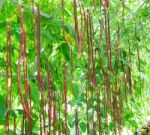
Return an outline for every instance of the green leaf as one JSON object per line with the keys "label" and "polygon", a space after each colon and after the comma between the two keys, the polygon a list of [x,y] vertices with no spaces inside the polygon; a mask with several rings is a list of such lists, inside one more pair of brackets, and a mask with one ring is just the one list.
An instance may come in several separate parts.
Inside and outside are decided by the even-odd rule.
{"label": "green leaf", "polygon": [[4,97],[0,95],[0,117],[5,117],[6,111],[6,107],[5,98]]}
{"label": "green leaf", "polygon": [[68,117],[69,126],[72,128],[74,124],[73,116],[72,118],[69,114]]}
{"label": "green leaf", "polygon": [[5,128],[1,128],[3,129],[0,129],[0,134],[4,134],[5,132]]}
{"label": "green leaf", "polygon": [[53,42],[55,41],[55,37],[52,36],[47,29],[41,29],[41,33],[43,37],[45,37],[48,41]]}
{"label": "green leaf", "polygon": [[111,122],[110,121],[109,126],[110,131],[113,131],[114,129],[114,124],[115,123]]}
{"label": "green leaf", "polygon": [[83,122],[82,122],[79,124],[82,131],[83,132],[87,131],[86,130],[86,124]]}
{"label": "green leaf", "polygon": [[70,61],[70,48],[68,44],[64,42],[64,43],[61,44],[60,48],[63,54],[63,55],[67,61]]}
{"label": "green leaf", "polygon": [[40,103],[39,98],[40,100],[40,95],[39,88],[35,82],[34,84],[31,80],[30,82],[31,94],[32,99],[34,103],[39,104]]}
{"label": "green leaf", "polygon": [[12,117],[17,118],[17,115],[15,111],[12,111],[11,113]]}
{"label": "green leaf", "polygon": [[73,91],[72,91],[75,98],[78,98],[79,94],[79,85],[77,84],[73,84]]}

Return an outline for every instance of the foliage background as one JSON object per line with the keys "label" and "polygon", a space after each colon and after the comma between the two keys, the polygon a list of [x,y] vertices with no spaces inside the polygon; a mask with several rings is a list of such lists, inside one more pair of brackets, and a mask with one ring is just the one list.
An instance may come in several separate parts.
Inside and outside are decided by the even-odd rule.
{"label": "foliage background", "polygon": [[[82,134],[86,134],[86,125],[85,110],[84,106],[85,98],[83,94],[86,87],[87,79],[86,73],[87,59],[87,52],[83,51],[83,56],[79,56],[75,38],[74,27],[74,21],[73,4],[72,0],[65,1],[65,40],[62,36],[61,5],[61,1],[57,0],[39,0],[40,7],[43,14],[41,18],[41,63],[42,73],[46,78],[46,57],[48,59],[50,66],[53,81],[53,89],[57,91],[61,94],[63,89],[63,64],[64,60],[67,61],[67,67],[69,72],[71,69],[71,60],[69,52],[71,47],[73,49],[74,59],[74,75],[73,90],[71,92],[72,86],[70,86],[71,74],[68,75],[68,102],[69,110],[68,121],[70,133],[74,135],[74,110],[78,105],[80,122],[79,124]],[[137,84],[133,96],[129,97],[128,104],[124,104],[123,117],[123,124],[124,130],[128,130],[134,132],[150,119],[149,115],[150,113],[148,107],[150,103],[150,56],[150,19],[149,0],[132,0],[126,1],[125,16],[125,28],[121,22],[122,10],[121,1],[111,0],[110,3],[111,6],[110,11],[110,18],[111,40],[115,51],[116,35],[116,28],[118,21],[120,22],[121,38],[121,43],[120,45],[126,56],[127,52],[128,39],[130,38],[132,62],[132,75]],[[11,118],[16,117],[18,127],[21,125],[22,114],[23,112],[19,95],[16,76],[16,71],[19,52],[20,32],[20,25],[17,0],[1,0],[0,3],[0,133],[4,134],[6,107],[5,99],[6,91],[6,81],[5,74],[6,70],[5,66],[6,58],[6,23],[9,19],[11,25],[12,37],[12,54],[13,86],[13,103],[12,108],[13,112]],[[29,81],[32,91],[32,99],[34,107],[34,115],[33,130],[36,135],[39,131],[39,127],[37,127],[38,114],[40,101],[39,99],[40,95],[36,79],[36,51],[33,45],[33,18],[31,8],[31,1],[25,0],[21,2],[27,7],[23,9],[24,21],[27,37],[27,52]],[[98,25],[99,21],[99,12],[97,9],[93,15],[95,34],[95,42],[97,42],[99,35],[99,29]],[[138,71],[137,53],[136,51],[137,47],[135,42],[138,42],[138,47],[140,51],[140,56],[141,70]],[[85,8],[91,8],[91,1],[83,0]],[[113,126],[110,121],[109,126],[110,133],[113,132]],[[137,27],[137,39],[135,39],[135,23]],[[107,65],[106,58],[104,56],[103,66]],[[128,63],[125,55],[123,62],[128,65]],[[100,49],[103,51],[105,49],[102,44]],[[17,127],[17,132],[20,133],[20,128]],[[13,127],[11,127],[12,132],[13,134]],[[46,88],[48,87],[46,83]],[[80,18],[79,14],[78,18]]]}

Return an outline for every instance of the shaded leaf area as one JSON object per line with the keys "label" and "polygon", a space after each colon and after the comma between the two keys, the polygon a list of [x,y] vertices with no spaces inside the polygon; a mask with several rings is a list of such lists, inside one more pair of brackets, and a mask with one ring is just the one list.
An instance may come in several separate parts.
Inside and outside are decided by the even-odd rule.
{"label": "shaded leaf area", "polygon": [[3,118],[5,116],[6,112],[6,108],[5,97],[4,99],[1,95],[0,98],[0,104],[1,104],[0,117]]}

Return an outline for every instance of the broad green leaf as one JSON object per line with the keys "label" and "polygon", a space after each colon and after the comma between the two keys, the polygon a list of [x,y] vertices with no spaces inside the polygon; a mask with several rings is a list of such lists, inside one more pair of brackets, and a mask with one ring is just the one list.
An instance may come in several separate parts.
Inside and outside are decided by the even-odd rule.
{"label": "broad green leaf", "polygon": [[70,61],[70,48],[68,44],[64,42],[64,43],[61,44],[60,49],[63,54],[63,55],[67,61]]}
{"label": "broad green leaf", "polygon": [[82,122],[79,124],[82,131],[83,132],[87,131],[86,130],[86,126],[85,122]]}

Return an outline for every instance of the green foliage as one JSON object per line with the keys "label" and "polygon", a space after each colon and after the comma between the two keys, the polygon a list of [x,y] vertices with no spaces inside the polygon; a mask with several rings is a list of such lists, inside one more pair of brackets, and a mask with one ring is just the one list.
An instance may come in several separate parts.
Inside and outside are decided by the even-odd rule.
{"label": "green foliage", "polygon": [[[62,21],[62,3],[58,0],[51,0],[47,1],[43,0],[38,1],[41,11],[41,23],[40,30],[41,38],[40,48],[41,55],[40,57],[41,83],[43,83],[44,93],[43,104],[41,101],[41,95],[39,85],[37,79],[37,37],[38,33],[37,18],[37,8],[35,11],[35,25],[33,22],[34,17],[33,16],[31,1],[22,0],[23,6],[23,20],[26,33],[27,70],[28,81],[30,88],[32,104],[32,115],[33,119],[32,123],[33,129],[33,134],[39,134],[40,130],[39,121],[39,111],[42,115],[44,110],[41,110],[41,106],[45,107],[46,112],[45,116],[46,120],[46,127],[48,124],[48,99],[50,98],[56,106],[56,129],[58,132],[59,124],[63,133],[65,123],[64,112],[64,68],[63,63],[66,62],[67,71],[66,75],[67,87],[67,100],[68,110],[67,114],[68,122],[68,134],[74,134],[75,126],[75,109],[78,108],[79,126],[80,134],[87,134],[86,101],[88,98],[89,123],[97,120],[97,102],[98,104],[97,90],[93,85],[88,79],[88,66],[93,70],[89,64],[88,47],[89,38],[86,32],[87,24],[82,25],[86,27],[81,28],[81,15],[79,7],[77,10],[79,30],[79,36],[84,35],[85,41],[83,45],[77,45],[77,37],[74,28],[74,14],[73,1],[69,0],[65,0],[64,19],[64,32],[63,34]],[[148,0],[141,1],[139,0],[135,1],[133,0],[125,2],[124,17],[123,16],[123,9],[121,1],[111,0],[110,3],[109,15],[110,23],[110,39],[112,51],[112,66],[113,72],[108,71],[111,91],[112,96],[115,92],[116,100],[119,100],[119,93],[114,84],[118,81],[118,86],[121,90],[121,95],[123,106],[123,110],[122,129],[126,128],[128,130],[134,132],[142,125],[144,120],[146,121],[149,114],[148,106],[149,106],[150,74],[149,70],[150,68],[150,39],[150,35],[149,31],[150,27],[149,19],[150,17]],[[18,2],[15,0],[1,0],[0,3],[0,133],[4,135],[5,117],[8,110],[6,110],[6,94],[8,94],[6,76],[7,31],[6,24],[10,21],[11,37],[12,74],[12,107],[10,110],[10,133],[13,134],[13,118],[16,118],[17,124],[17,134],[21,134],[22,118],[24,111],[22,107],[20,96],[18,91],[17,74],[17,64],[19,56],[20,37],[21,37]],[[104,96],[106,89],[106,73],[109,64],[107,59],[105,27],[104,8],[100,11],[99,5],[100,5],[99,1],[95,0],[96,7],[94,10],[94,4],[92,1],[84,0],[82,2],[86,12],[87,8],[92,13],[93,33],[94,49],[99,50],[99,54],[96,54],[96,62],[95,66],[97,83],[97,88],[100,89],[100,114],[102,121],[102,135],[107,131],[107,126],[105,120],[107,111],[108,111],[108,129],[110,133],[114,134],[114,122],[111,116],[113,111],[112,110],[106,110],[106,102]],[[48,66],[52,83],[51,86],[52,91],[56,93],[56,97],[49,97],[48,93],[49,91],[47,68]],[[130,92],[129,83],[126,84],[127,96],[125,92],[125,85],[129,66],[132,72],[131,74],[132,94]],[[21,86],[24,87],[23,75],[23,71],[21,67]],[[25,121],[25,129],[28,130],[29,126],[28,120]],[[119,42],[117,32],[118,24],[120,28]],[[138,60],[137,50],[139,49],[140,60]],[[100,40],[100,32],[101,28],[103,33]],[[108,106],[112,107],[112,98]],[[25,98],[25,90],[23,87],[23,93]],[[90,133],[93,134],[92,128],[90,128]],[[88,95],[86,98],[86,90],[88,90]],[[116,105],[119,109],[119,104],[117,101]],[[137,33],[135,38],[135,26]],[[92,98],[92,92],[94,93],[94,97]],[[53,133],[53,128],[51,128],[51,132]],[[92,84],[91,88],[88,84]],[[57,120],[59,116],[61,120]],[[34,31],[34,24],[35,26],[35,34]],[[34,40],[34,33],[36,37]],[[140,69],[138,68],[140,62]],[[54,123],[52,119],[52,125]],[[126,100],[126,95],[128,99]]]}
{"label": "green foliage", "polygon": [[1,104],[0,113],[0,118],[4,118],[7,112],[6,111],[6,107],[5,98],[4,97],[0,95],[0,106]]}

